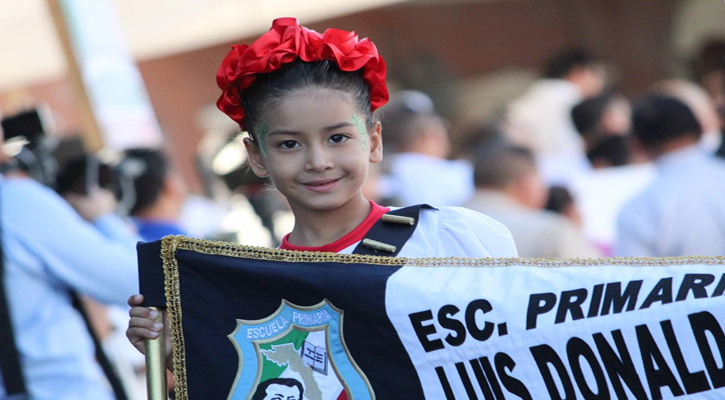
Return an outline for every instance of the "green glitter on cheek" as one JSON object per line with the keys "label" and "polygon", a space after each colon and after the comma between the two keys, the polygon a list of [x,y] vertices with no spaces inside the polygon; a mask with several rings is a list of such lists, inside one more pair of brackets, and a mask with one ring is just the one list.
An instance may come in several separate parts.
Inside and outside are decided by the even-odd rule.
{"label": "green glitter on cheek", "polygon": [[352,116],[352,121],[362,135],[362,144],[363,150],[367,150],[368,146],[368,133],[364,122],[356,112]]}

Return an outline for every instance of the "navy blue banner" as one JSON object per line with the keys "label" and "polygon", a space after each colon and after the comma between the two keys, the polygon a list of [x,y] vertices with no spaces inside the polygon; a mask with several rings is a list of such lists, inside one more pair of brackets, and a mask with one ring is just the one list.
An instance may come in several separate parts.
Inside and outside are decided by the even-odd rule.
{"label": "navy blue banner", "polygon": [[167,306],[173,338],[176,399],[251,400],[277,398],[300,400],[445,399],[524,400],[605,399],[725,398],[725,259],[721,257],[694,257],[650,259],[498,259],[468,258],[412,259],[273,250],[170,236],[162,241],[139,245],[141,290],[148,306]]}
{"label": "navy blue banner", "polygon": [[[387,278],[401,267],[388,265],[371,268],[369,264],[329,262],[290,262],[270,261],[202,253],[188,250],[178,250],[174,256],[177,264],[180,310],[171,310],[172,318],[180,319],[185,357],[185,379],[189,399],[228,399],[240,374],[240,357],[233,341],[229,337],[237,328],[238,320],[253,321],[264,320],[273,316],[284,302],[299,308],[312,307],[325,303],[343,311],[340,332],[329,332],[328,339],[343,340],[351,359],[357,366],[374,390],[374,396],[380,399],[394,399],[401,393],[408,393],[411,398],[423,399],[423,395],[415,370],[385,311],[385,290]],[[142,293],[145,297],[158,299],[165,288],[157,284],[152,287],[143,282],[144,275],[153,279],[154,273],[142,273]],[[159,242],[139,245],[139,253],[160,251]],[[257,374],[257,370],[249,371],[242,366],[242,374]],[[342,381],[357,378],[341,376]],[[176,336],[174,346],[181,344]],[[328,321],[320,321],[320,325],[326,325]],[[167,270],[167,285],[170,278]]]}

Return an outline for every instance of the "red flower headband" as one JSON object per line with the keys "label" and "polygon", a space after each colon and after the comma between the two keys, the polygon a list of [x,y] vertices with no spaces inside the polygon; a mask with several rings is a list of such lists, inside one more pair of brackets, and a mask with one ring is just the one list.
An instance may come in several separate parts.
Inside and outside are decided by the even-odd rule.
{"label": "red flower headband", "polygon": [[252,84],[258,74],[273,72],[281,68],[283,64],[292,62],[298,58],[306,62],[313,62],[327,59],[335,62],[341,71],[352,71],[363,70],[363,76],[370,88],[371,112],[388,102],[388,92],[385,84],[386,66],[384,60],[380,57],[374,44],[367,38],[359,40],[355,33],[336,29],[327,29],[322,35],[300,25],[295,18],[280,18],[273,21],[271,29],[250,45],[235,45],[223,61],[217,72],[217,83],[223,92],[217,103],[217,107],[243,127],[245,112],[242,105],[241,92]]}

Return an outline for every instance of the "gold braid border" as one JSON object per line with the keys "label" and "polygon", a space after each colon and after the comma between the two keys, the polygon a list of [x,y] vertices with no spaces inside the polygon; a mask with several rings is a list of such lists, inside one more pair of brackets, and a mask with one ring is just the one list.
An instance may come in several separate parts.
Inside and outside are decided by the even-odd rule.
{"label": "gold braid border", "polygon": [[465,258],[459,257],[437,258],[409,258],[316,252],[302,252],[241,245],[230,243],[190,238],[182,236],[168,236],[162,239],[161,256],[163,262],[165,278],[165,290],[170,327],[172,335],[172,349],[176,400],[188,400],[185,351],[185,344],[183,335],[178,263],[176,259],[176,251],[187,250],[199,253],[260,260],[286,262],[330,262],[348,264],[362,263],[383,266],[450,267],[504,267],[517,265],[535,267],[610,266],[654,267],[659,266],[704,264],[713,265],[725,264],[725,256],[695,256],[650,258],[636,257],[624,258]]}
{"label": "gold braid border", "polygon": [[162,239],[161,251],[160,255],[163,261],[165,288],[167,311],[171,333],[172,341],[172,355],[174,382],[174,387],[176,398],[180,400],[187,400],[188,396],[186,376],[185,346],[182,325],[180,290],[178,263],[175,256],[177,248],[184,238],[180,236],[169,236]]}

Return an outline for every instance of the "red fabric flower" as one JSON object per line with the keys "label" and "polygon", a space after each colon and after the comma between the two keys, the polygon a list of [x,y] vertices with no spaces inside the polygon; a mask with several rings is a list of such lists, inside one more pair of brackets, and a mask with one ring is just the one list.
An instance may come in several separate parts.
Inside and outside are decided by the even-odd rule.
{"label": "red fabric flower", "polygon": [[380,57],[374,44],[366,38],[360,41],[355,33],[336,29],[327,29],[322,35],[300,25],[295,18],[280,18],[273,21],[271,29],[250,45],[235,45],[222,62],[217,73],[217,83],[223,93],[216,103],[219,109],[243,127],[245,114],[240,93],[251,85],[258,74],[273,72],[281,68],[283,64],[292,62],[298,58],[306,62],[313,62],[327,59],[335,62],[342,71],[356,71],[362,69],[364,78],[369,85],[372,111],[384,105],[388,100],[388,92],[385,84],[386,68],[384,60]]}

